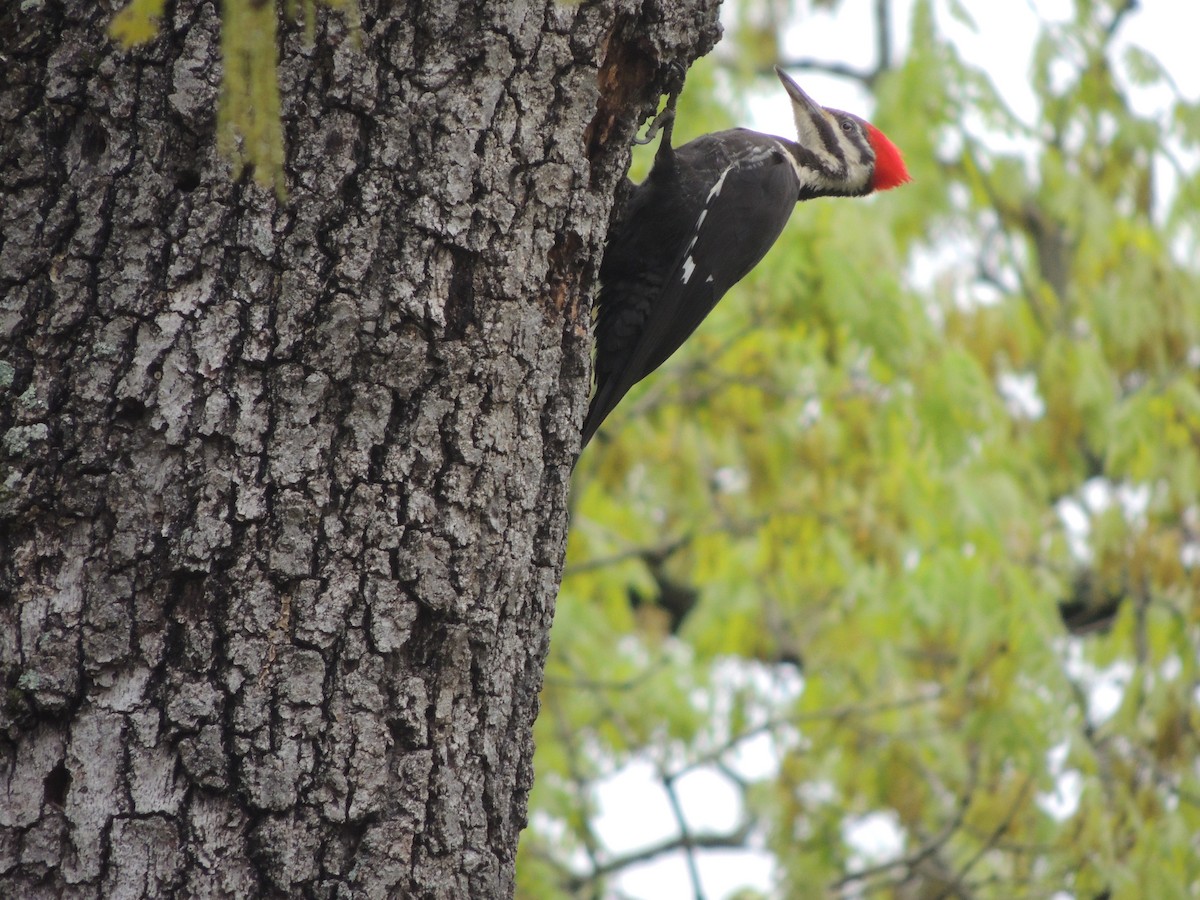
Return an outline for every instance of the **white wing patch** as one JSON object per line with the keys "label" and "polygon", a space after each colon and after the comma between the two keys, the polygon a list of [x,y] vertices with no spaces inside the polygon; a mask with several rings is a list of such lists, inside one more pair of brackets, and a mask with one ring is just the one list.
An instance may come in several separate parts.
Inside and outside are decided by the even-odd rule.
{"label": "white wing patch", "polygon": [[[681,278],[682,284],[687,284],[696,268],[695,262],[691,254],[698,240],[701,229],[707,217],[709,204],[719,195],[729,172],[736,167],[738,163],[734,162],[725,167],[706,198],[705,207],[700,214],[693,232],[693,236],[686,249],[686,257],[683,264]],[[714,280],[711,275],[706,279],[706,283],[710,283]]]}
{"label": "white wing patch", "polygon": [[[687,284],[695,269],[695,264],[691,254],[685,260],[683,266],[682,283]],[[692,243],[694,245],[695,241],[694,239]],[[689,245],[689,250],[692,248]]]}
{"label": "white wing patch", "polygon": [[735,167],[736,163],[732,163],[723,170],[718,179],[709,193],[706,199],[706,204],[711,202],[715,197],[719,196],[726,178],[730,171]]}

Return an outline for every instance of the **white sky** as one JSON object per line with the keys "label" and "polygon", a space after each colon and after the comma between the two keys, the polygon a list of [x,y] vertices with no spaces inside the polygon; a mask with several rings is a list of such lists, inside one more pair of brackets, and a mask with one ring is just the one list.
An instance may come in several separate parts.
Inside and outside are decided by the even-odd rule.
{"label": "white sky", "polygon": [[[1029,82],[1030,58],[1040,21],[1062,21],[1072,16],[1071,0],[964,0],[978,27],[975,33],[946,15],[947,0],[937,0],[939,27],[956,41],[964,56],[985,69],[1018,116],[1031,123],[1038,112]],[[649,761],[639,761],[615,774],[598,788],[600,814],[596,822],[597,833],[612,853],[628,852],[672,838],[679,833],[668,800]],[[1188,0],[1143,0],[1141,8],[1127,16],[1117,37],[1118,54],[1131,43],[1155,54],[1186,99],[1200,98],[1200,54],[1196,51],[1200,28],[1200,2]],[[844,0],[836,14],[809,12],[784,38],[791,54],[870,68],[873,62],[872,0]],[[716,770],[704,770],[680,779],[677,786],[687,822],[693,831],[731,830],[740,819],[739,792]],[[699,868],[706,900],[718,900],[746,887],[769,893],[773,890],[773,861],[764,850],[700,853]],[[614,882],[619,896],[641,900],[696,900],[682,853],[630,868]],[[871,100],[858,83],[805,71],[794,75],[818,103],[870,116]],[[900,852],[894,828],[884,814],[864,817],[848,827],[847,836],[867,856]],[[789,136],[793,129],[789,102],[781,89],[751,99],[751,128]],[[746,743],[737,756],[736,767],[765,774],[774,763],[772,744],[766,737]],[[1131,103],[1140,114],[1162,114],[1171,100],[1169,91],[1130,88]],[[899,58],[906,49],[911,0],[901,0],[895,13],[893,43]],[[1043,798],[1048,808],[1069,808],[1074,786],[1067,777],[1057,794]],[[1095,685],[1094,704],[1108,710],[1116,687],[1102,680]]]}

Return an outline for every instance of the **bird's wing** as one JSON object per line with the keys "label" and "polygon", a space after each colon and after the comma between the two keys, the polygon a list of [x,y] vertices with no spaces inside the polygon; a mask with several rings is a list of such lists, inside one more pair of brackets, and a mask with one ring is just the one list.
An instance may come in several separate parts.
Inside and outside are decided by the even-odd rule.
{"label": "bird's wing", "polygon": [[[708,315],[723,295],[758,263],[778,238],[796,203],[799,186],[795,171],[782,146],[773,142],[732,159],[706,194],[688,200],[687,206],[694,210],[696,227],[662,283],[630,286],[646,292],[632,317],[641,321],[622,320],[620,327],[634,331],[629,352],[607,372],[598,372],[597,390],[584,425],[584,445],[631,387],[668,359]],[[686,162],[687,146],[679,150],[682,165]],[[621,291],[622,284],[609,287]]]}

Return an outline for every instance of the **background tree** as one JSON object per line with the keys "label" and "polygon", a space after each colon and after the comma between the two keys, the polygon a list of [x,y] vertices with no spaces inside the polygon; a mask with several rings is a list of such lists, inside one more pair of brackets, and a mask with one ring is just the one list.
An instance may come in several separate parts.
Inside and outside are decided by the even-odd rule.
{"label": "background tree", "polygon": [[[671,67],[709,49],[717,37],[714,2],[365,2],[352,18],[325,14],[277,28],[274,3],[160,2],[161,34],[132,53],[109,41],[112,4],[5,4],[0,121],[0,658],[6,687],[0,714],[0,896],[327,896],[498,897],[512,893],[512,864],[532,776],[530,738],[566,534],[566,494],[587,392],[588,298],[636,121],[653,107]],[[222,143],[281,193],[231,178],[217,143],[219,90]],[[116,22],[124,38],[147,26],[145,4]],[[272,115],[281,104],[283,134],[273,134]]]}
{"label": "background tree", "polygon": [[[537,781],[519,869],[524,896],[608,897],[633,865],[673,853],[685,860],[676,896],[705,895],[700,871],[713,848],[769,850],[785,895],[912,898],[1189,897],[1200,891],[1200,710],[1200,280],[1198,269],[1200,105],[1182,96],[1155,57],[1123,37],[1138,15],[1134,3],[1076,0],[1065,19],[1043,21],[1029,72],[1038,112],[1020,116],[955,40],[989,4],[916,2],[908,19],[886,0],[875,3],[875,66],[789,55],[780,34],[807,35],[810,6],[745,2],[729,12],[730,39],[691,71],[678,118],[680,138],[746,120],[746,108],[715,109],[713,98],[768,84],[776,60],[858,81],[878,98],[871,118],[905,150],[915,183],[871,202],[803,204],[772,253],[665,369],[628,398],[581,460],[574,486],[574,526],[537,731]],[[676,822],[659,844],[611,849],[596,824],[602,783],[633,764],[650,773],[637,815],[659,806]],[[688,780],[735,790],[739,808],[722,827],[695,827]],[[1165,112],[1150,112],[1132,96],[1153,85],[1172,97]],[[871,43],[871,33],[845,23],[843,30]]]}

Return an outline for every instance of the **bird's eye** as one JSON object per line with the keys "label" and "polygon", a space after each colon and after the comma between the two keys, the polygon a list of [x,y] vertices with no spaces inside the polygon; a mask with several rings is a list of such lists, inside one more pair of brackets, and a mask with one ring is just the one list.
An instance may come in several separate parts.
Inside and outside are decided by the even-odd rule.
{"label": "bird's eye", "polygon": [[842,131],[848,133],[852,130],[853,126],[849,120],[843,120],[840,125]]}

